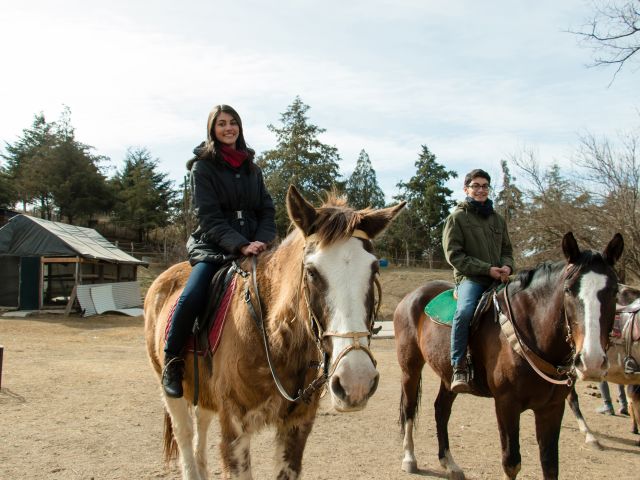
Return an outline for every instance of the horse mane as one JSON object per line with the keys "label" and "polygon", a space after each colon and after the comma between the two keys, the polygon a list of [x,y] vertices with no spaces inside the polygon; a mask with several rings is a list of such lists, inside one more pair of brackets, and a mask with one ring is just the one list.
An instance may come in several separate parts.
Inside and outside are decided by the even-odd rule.
{"label": "horse mane", "polygon": [[312,231],[316,234],[318,243],[321,248],[352,237],[354,231],[367,213],[372,212],[369,208],[357,211],[347,205],[347,201],[345,197],[340,195],[335,192],[328,192],[326,200],[321,207],[316,210],[317,217],[313,225]]}
{"label": "horse mane", "polygon": [[[566,263],[563,261],[556,262],[544,261],[532,268],[522,270],[518,272],[514,281],[514,288],[513,293],[529,289],[533,290],[540,287],[551,285],[558,275],[562,274],[565,270]],[[590,250],[585,250],[580,252],[579,258],[566,269],[566,279],[572,279],[584,266],[593,262],[594,258],[602,257],[600,253]]]}

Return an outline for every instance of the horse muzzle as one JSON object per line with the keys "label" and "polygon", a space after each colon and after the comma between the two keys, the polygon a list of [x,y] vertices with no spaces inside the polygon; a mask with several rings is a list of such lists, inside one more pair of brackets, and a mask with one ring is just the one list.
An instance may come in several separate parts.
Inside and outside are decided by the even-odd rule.
{"label": "horse muzzle", "polygon": [[607,357],[604,353],[588,356],[582,351],[575,356],[574,363],[575,370],[579,379],[585,381],[600,381],[607,375],[609,367],[609,362]]}
{"label": "horse muzzle", "polygon": [[375,367],[374,360],[362,349],[350,351],[349,355],[343,356],[334,372],[330,377],[328,387],[331,394],[333,406],[339,412],[357,411],[365,408],[369,398],[375,393],[379,382],[379,374]]}

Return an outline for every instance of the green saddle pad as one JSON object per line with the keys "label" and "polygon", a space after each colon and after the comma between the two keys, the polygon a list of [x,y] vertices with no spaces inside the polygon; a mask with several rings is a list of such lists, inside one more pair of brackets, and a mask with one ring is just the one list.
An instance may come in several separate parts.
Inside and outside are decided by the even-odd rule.
{"label": "green saddle pad", "polygon": [[424,308],[424,312],[435,321],[441,323],[448,325],[451,325],[457,306],[457,301],[453,296],[454,289],[450,289],[442,292],[432,299]]}

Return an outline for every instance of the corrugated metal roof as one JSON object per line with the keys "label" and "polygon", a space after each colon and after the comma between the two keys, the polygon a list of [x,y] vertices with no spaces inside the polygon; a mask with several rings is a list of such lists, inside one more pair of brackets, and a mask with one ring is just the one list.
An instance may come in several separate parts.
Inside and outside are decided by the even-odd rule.
{"label": "corrugated metal roof", "polygon": [[25,256],[32,255],[42,256],[69,255],[118,263],[145,265],[149,264],[124,252],[106,239],[93,229],[55,222],[25,215],[19,215],[12,218],[4,227],[0,228],[0,253]]}

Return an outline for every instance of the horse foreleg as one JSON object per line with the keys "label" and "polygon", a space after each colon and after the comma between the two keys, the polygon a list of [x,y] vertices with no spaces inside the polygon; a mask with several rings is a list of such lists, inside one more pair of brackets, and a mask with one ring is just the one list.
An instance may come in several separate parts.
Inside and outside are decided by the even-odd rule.
{"label": "horse foreleg", "polygon": [[418,409],[420,400],[421,388],[421,375],[422,365],[418,368],[414,368],[408,372],[404,371],[402,375],[402,388],[400,404],[400,419],[401,429],[404,434],[403,443],[403,447],[404,455],[401,468],[408,473],[417,473],[417,462],[414,452],[413,432],[415,419]]}
{"label": "horse foreleg", "polygon": [[585,434],[586,438],[585,443],[591,447],[602,450],[602,447],[595,436],[590,430],[580,410],[578,396],[574,385],[571,390],[570,394],[567,398],[567,402],[576,418],[580,431]]}
{"label": "horse foreleg", "polygon": [[206,453],[207,441],[207,432],[213,417],[213,412],[199,407],[196,410],[196,422],[195,447],[195,457],[199,473],[202,479],[208,479],[207,457]]}
{"label": "horse foreleg", "polygon": [[557,480],[559,471],[558,448],[560,431],[562,419],[564,411],[564,402],[560,402],[559,404],[548,406],[546,408],[534,411],[536,428],[536,435],[539,447],[540,458],[544,480]]}
{"label": "horse foreleg", "polygon": [[438,456],[441,466],[446,469],[449,479],[454,480],[463,480],[465,477],[461,468],[456,464],[450,451],[448,433],[448,422],[450,418],[453,403],[456,397],[456,394],[447,389],[442,381],[434,405],[438,444]]}
{"label": "horse foreleg", "polygon": [[194,434],[193,427],[193,419],[190,413],[188,404],[184,397],[180,398],[171,398],[165,396],[165,404],[171,418],[173,433],[175,439],[179,450],[182,475],[184,480],[202,480],[195,457],[193,447]]}
{"label": "horse foreleg", "polygon": [[299,425],[283,426],[279,427],[276,432],[275,469],[276,474],[275,478],[279,480],[297,480],[300,476],[302,465],[302,459],[307,440],[314,422],[310,421]]}
{"label": "horse foreleg", "polygon": [[499,429],[502,451],[502,462],[505,480],[514,480],[517,476],[521,468],[521,456],[519,447],[519,433],[520,413],[521,409],[515,404],[513,398],[505,398],[503,401],[495,400],[495,409]]}
{"label": "horse foreleg", "polygon": [[241,421],[226,414],[220,414],[221,438],[220,444],[221,460],[224,479],[243,480],[252,480],[251,465],[250,446],[251,434],[246,432],[243,427]]}

